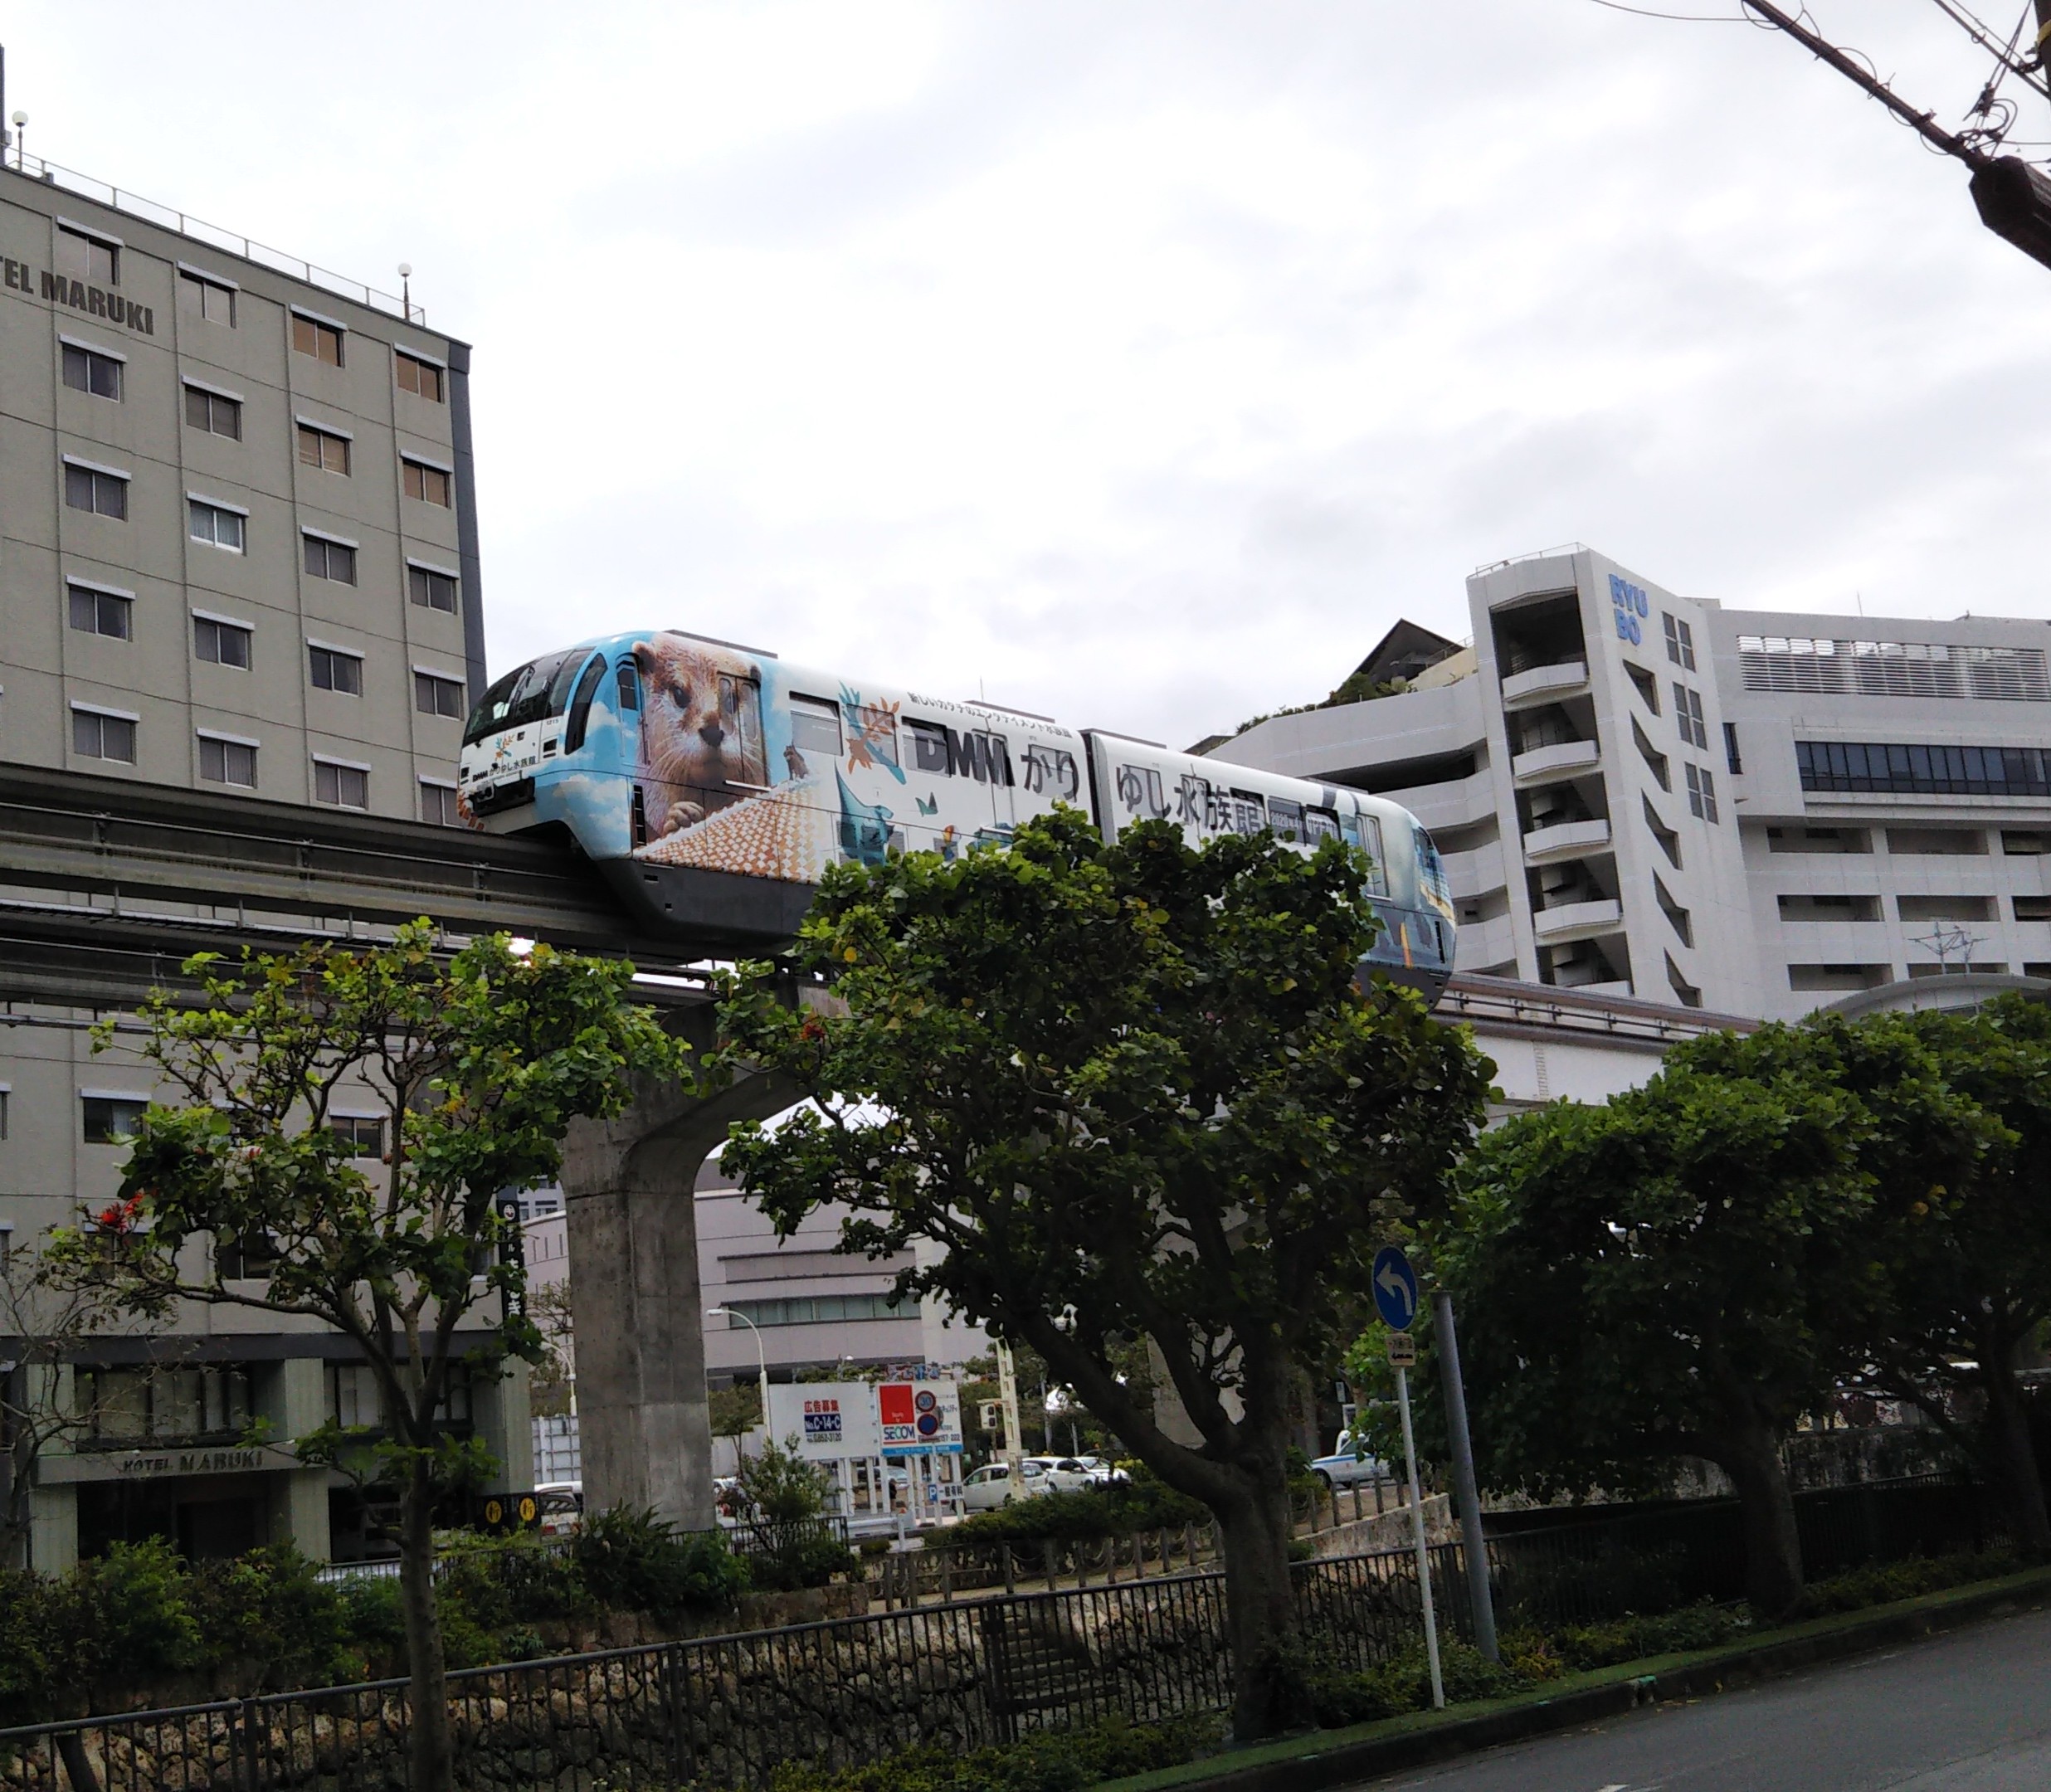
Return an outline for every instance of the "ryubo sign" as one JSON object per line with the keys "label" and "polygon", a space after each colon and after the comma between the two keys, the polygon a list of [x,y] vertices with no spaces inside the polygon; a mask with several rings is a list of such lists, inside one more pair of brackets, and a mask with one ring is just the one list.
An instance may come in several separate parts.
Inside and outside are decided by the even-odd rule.
{"label": "ryubo sign", "polygon": [[951,1380],[915,1382],[885,1382],[876,1388],[878,1415],[882,1434],[882,1453],[887,1456],[961,1453],[963,1444],[957,1383]]}
{"label": "ryubo sign", "polygon": [[1613,601],[1615,626],[1619,637],[1634,645],[1642,642],[1641,621],[1649,617],[1649,600],[1647,592],[1612,573],[1608,578]]}

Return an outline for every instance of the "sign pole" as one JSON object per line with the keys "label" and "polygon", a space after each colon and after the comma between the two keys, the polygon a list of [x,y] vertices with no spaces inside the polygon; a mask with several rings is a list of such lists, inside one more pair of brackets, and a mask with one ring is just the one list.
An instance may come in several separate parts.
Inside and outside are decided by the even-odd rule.
{"label": "sign pole", "polygon": [[1449,1293],[1440,1290],[1434,1295],[1435,1333],[1446,1413],[1476,1645],[1491,1663],[1501,1660],[1493,1609],[1486,1541],[1483,1531],[1476,1474],[1460,1367],[1452,1300]]}
{"label": "sign pole", "polygon": [[1406,1369],[1398,1366],[1396,1373],[1413,1525],[1414,1543],[1422,1602],[1425,1632],[1434,1709],[1443,1709],[1445,1703],[1440,1656],[1426,1534],[1420,1501],[1420,1489],[1415,1449]]}

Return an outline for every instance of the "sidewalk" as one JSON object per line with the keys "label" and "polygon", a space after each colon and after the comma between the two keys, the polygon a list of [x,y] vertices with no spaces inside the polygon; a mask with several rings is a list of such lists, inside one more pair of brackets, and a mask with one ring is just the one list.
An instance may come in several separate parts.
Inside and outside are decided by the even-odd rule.
{"label": "sidewalk", "polygon": [[1180,1766],[1104,1783],[1095,1792],[1304,1792],[1339,1787],[1601,1720],[1664,1700],[1696,1697],[1862,1653],[1907,1643],[1966,1624],[2051,1605],[2051,1569],[2040,1568],[1997,1580],[1785,1627],[1742,1643],[1637,1662],[1557,1680],[1511,1698],[1285,1739]]}

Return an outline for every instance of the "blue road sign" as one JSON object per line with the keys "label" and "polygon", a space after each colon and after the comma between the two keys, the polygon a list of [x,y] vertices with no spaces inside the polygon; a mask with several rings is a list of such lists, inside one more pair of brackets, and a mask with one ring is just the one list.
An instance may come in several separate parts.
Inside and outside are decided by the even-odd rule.
{"label": "blue road sign", "polygon": [[1415,1272],[1401,1249],[1391,1246],[1381,1249],[1373,1261],[1371,1290],[1378,1314],[1388,1326],[1398,1331],[1405,1331],[1412,1325],[1418,1309],[1419,1287]]}

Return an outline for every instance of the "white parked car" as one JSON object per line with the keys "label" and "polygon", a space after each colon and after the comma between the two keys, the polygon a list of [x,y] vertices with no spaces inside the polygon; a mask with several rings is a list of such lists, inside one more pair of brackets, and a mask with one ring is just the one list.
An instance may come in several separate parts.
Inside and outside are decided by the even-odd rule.
{"label": "white parked car", "polygon": [[1028,1467],[1037,1463],[1047,1477],[1052,1490],[1063,1493],[1087,1491],[1099,1484],[1093,1458],[1045,1455],[1024,1458]]}
{"label": "white parked car", "polygon": [[1026,1458],[1021,1463],[1021,1483],[1013,1485],[1008,1464],[1001,1461],[988,1464],[969,1475],[963,1485],[962,1502],[965,1512],[971,1513],[995,1510],[1018,1498],[1045,1494],[1055,1490],[1045,1459]]}
{"label": "white parked car", "polygon": [[1308,1468],[1328,1491],[1389,1479],[1391,1473],[1386,1463],[1363,1451],[1357,1454],[1350,1433],[1341,1432],[1332,1453],[1312,1460]]}

